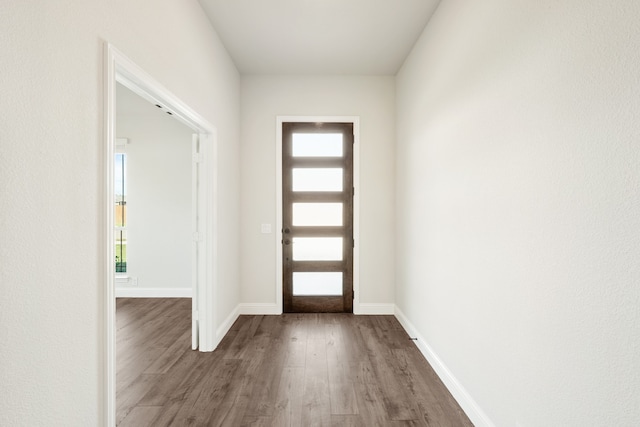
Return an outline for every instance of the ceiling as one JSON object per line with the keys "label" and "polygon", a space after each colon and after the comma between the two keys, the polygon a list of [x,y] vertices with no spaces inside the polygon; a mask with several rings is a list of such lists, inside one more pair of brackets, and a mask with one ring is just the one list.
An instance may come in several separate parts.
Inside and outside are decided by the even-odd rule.
{"label": "ceiling", "polygon": [[243,74],[309,74],[392,75],[397,72],[430,18],[440,0],[199,0],[239,70]]}
{"label": "ceiling", "polygon": [[159,107],[156,103],[144,98],[131,90],[120,83],[116,83],[116,103],[117,115],[132,116],[143,116],[147,119],[151,118],[155,120],[177,120],[184,124],[180,119],[171,112],[168,108],[163,105]]}
{"label": "ceiling", "polygon": [[133,92],[129,89],[121,84],[117,82],[116,87],[117,113],[121,114],[130,115],[153,115],[158,117],[166,114],[166,109],[159,108],[155,105]]}

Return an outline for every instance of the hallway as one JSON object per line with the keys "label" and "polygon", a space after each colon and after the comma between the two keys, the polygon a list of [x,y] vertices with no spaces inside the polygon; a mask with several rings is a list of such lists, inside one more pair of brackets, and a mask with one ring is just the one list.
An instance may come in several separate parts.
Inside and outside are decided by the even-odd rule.
{"label": "hallway", "polygon": [[117,420],[119,426],[176,425],[242,426],[246,425],[275,426],[466,426],[472,425],[397,321],[393,316],[358,316],[339,314],[288,314],[280,316],[240,316],[214,353],[202,353],[190,351],[190,299],[117,299]]}

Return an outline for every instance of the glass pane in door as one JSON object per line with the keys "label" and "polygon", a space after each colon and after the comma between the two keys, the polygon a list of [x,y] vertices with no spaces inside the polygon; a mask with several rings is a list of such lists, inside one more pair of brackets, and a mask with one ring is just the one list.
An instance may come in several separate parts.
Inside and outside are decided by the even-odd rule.
{"label": "glass pane in door", "polygon": [[343,272],[293,272],[293,296],[335,296],[342,295],[343,289]]}
{"label": "glass pane in door", "polygon": [[304,133],[292,133],[292,157],[343,157],[343,141],[342,134]]}
{"label": "glass pane in door", "polygon": [[296,192],[300,191],[335,192],[340,192],[343,188],[343,168],[292,168],[292,191]]}
{"label": "glass pane in door", "polygon": [[293,203],[292,210],[292,220],[294,226],[341,226],[343,223],[343,203]]}
{"label": "glass pane in door", "polygon": [[343,237],[298,238],[294,237],[292,240],[293,248],[293,261],[339,261],[343,259]]}

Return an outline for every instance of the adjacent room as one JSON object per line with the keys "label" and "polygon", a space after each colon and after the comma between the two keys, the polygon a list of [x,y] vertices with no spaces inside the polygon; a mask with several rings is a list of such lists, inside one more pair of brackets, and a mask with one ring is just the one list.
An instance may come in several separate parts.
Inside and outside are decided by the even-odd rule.
{"label": "adjacent room", "polygon": [[[640,425],[640,49],[640,3],[566,0],[465,2],[461,0],[329,0],[318,2],[286,0],[137,0],[42,2],[7,1],[0,5],[0,333],[0,425],[106,426],[179,425],[461,425],[521,427]],[[144,100],[129,91],[138,81]]]}

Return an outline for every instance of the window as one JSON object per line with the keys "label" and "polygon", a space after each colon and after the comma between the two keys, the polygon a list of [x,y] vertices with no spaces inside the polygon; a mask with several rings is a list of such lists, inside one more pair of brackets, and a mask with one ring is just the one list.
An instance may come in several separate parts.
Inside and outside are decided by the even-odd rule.
{"label": "window", "polygon": [[114,170],[115,180],[115,261],[115,269],[116,273],[127,273],[127,247],[126,228],[127,224],[126,201],[126,154],[118,152],[115,156],[115,166]]}

